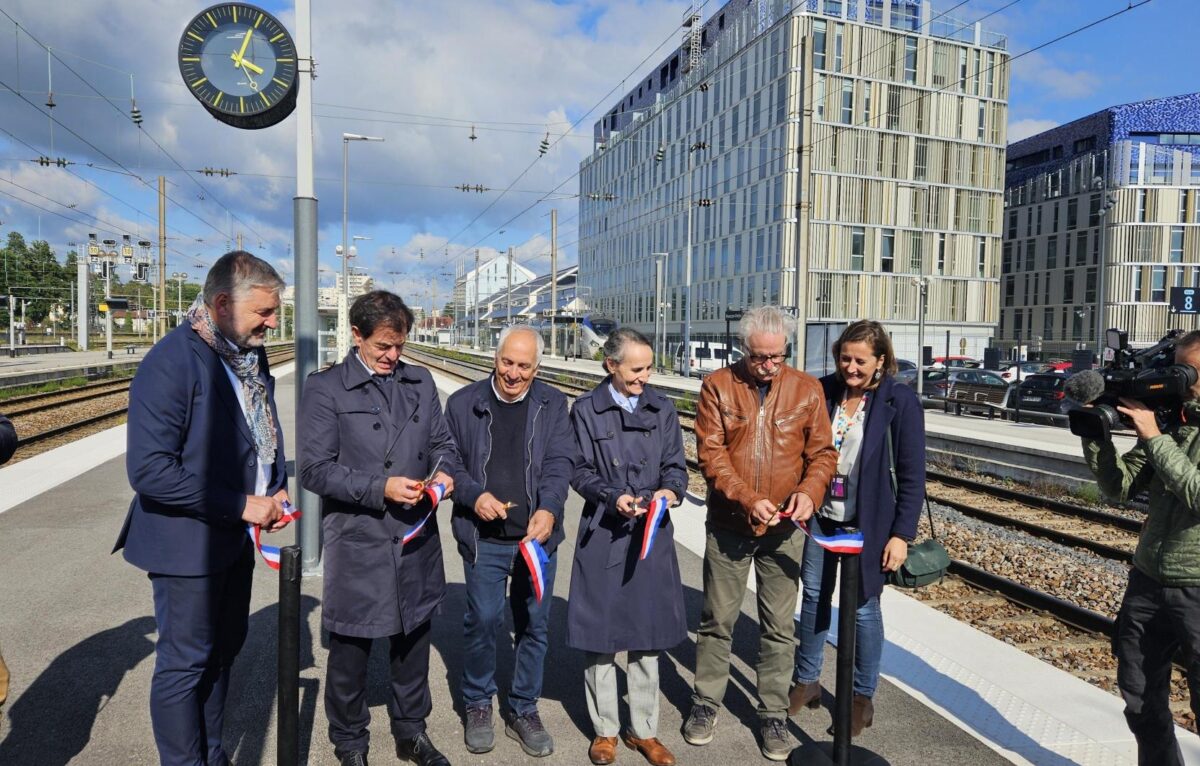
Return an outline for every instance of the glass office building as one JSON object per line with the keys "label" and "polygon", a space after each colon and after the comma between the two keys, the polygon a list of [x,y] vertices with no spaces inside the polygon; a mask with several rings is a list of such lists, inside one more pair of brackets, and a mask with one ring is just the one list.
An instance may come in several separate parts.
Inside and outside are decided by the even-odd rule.
{"label": "glass office building", "polygon": [[885,323],[902,357],[916,359],[921,279],[928,285],[925,344],[943,351],[948,330],[954,353],[981,354],[998,321],[1008,57],[1003,37],[935,13],[928,3],[905,0],[731,0],[702,24],[694,14],[684,16],[684,44],[618,102],[594,127],[595,151],[581,163],[580,283],[592,288],[592,309],[650,333],[659,330],[669,348],[681,340],[686,316],[694,342],[724,339],[724,312],[769,303],[796,307],[803,316],[810,365],[845,323],[864,317]]}

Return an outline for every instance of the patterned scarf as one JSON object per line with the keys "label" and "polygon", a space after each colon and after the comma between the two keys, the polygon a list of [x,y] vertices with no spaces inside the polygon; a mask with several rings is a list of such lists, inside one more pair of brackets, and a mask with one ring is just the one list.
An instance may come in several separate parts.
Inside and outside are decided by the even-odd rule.
{"label": "patterned scarf", "polygon": [[271,410],[267,401],[267,387],[259,377],[259,357],[256,348],[244,351],[235,346],[219,329],[202,297],[198,296],[186,315],[192,328],[205,342],[229,367],[241,383],[243,400],[246,404],[246,420],[255,441],[258,457],[262,465],[269,466],[275,462],[276,450],[276,433]]}

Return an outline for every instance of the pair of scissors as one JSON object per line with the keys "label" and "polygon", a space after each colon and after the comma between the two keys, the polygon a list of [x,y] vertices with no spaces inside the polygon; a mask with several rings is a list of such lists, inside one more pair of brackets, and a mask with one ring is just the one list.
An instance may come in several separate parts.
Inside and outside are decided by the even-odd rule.
{"label": "pair of scissors", "polygon": [[429,473],[427,478],[419,482],[419,489],[424,490],[424,488],[432,483],[434,478],[435,477],[442,462],[443,457],[439,456],[432,469]]}

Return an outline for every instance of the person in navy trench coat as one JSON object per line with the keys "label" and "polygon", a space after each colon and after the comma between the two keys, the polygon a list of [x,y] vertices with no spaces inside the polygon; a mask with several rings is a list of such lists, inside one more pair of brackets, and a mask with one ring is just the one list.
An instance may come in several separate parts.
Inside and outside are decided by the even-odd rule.
{"label": "person in navy trench coat", "polygon": [[686,615],[669,511],[660,518],[654,543],[645,559],[640,559],[651,502],[664,497],[672,507],[683,498],[688,483],[680,424],[673,403],[647,384],[654,356],[648,339],[628,327],[612,332],[604,346],[605,366],[610,375],[592,391],[577,398],[570,417],[583,458],[575,472],[571,485],[585,499],[575,552],[568,605],[568,644],[587,653],[585,680],[588,708],[596,732],[588,756],[596,764],[613,763],[619,726],[615,653],[627,651],[631,730],[624,733],[625,744],[643,754],[650,763],[666,766],[675,762],[671,752],[657,740],[659,652],[686,639]]}
{"label": "person in navy trench coat", "polygon": [[[863,531],[864,545],[859,560],[861,573],[856,625],[854,696],[852,704],[852,733],[855,737],[874,720],[873,696],[877,685],[884,635],[879,599],[888,572],[900,567],[907,555],[907,545],[915,535],[925,491],[925,433],[923,409],[914,391],[893,379],[896,363],[889,335],[878,322],[862,320],[849,325],[832,347],[837,371],[821,379],[835,434],[835,443],[851,444],[850,428],[861,429],[855,458],[847,447],[840,448],[839,471],[844,469],[846,457],[854,466],[849,470],[846,512],[853,506],[853,517],[845,520]],[[801,574],[803,591],[794,687],[790,694],[789,714],[818,705],[821,696],[819,679],[824,646],[831,619],[831,606],[836,556],[826,555],[811,539],[806,542]],[[839,418],[839,409],[857,400],[865,410],[857,426],[848,425],[855,417]],[[832,503],[828,498],[814,521],[823,526]],[[896,484],[894,492],[891,474],[894,465]],[[888,454],[889,431],[893,455]]]}
{"label": "person in navy trench coat", "polygon": [[398,360],[414,316],[397,295],[375,290],[356,299],[349,314],[356,346],[339,365],[313,374],[304,387],[298,426],[299,477],[302,485],[321,496],[324,565],[323,627],[331,633],[325,695],[330,738],[341,763],[358,764],[368,752],[367,663],[373,638],[390,638],[392,695],[389,706],[392,728],[402,755],[422,764],[448,764],[425,733],[425,719],[431,710],[428,676],[431,616],[444,598],[445,583],[437,514],[420,483],[431,474],[450,491],[458,454],[445,420],[430,372]]}

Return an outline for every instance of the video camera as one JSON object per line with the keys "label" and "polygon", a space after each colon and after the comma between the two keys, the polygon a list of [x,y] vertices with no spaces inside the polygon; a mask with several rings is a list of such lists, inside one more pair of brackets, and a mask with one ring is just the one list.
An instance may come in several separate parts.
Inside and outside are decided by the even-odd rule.
{"label": "video camera", "polygon": [[1109,440],[1112,430],[1126,421],[1116,408],[1120,398],[1134,399],[1153,409],[1162,428],[1180,421],[1182,405],[1189,396],[1189,390],[1197,381],[1197,370],[1190,365],[1175,363],[1175,344],[1184,331],[1171,329],[1155,346],[1139,350],[1129,350],[1127,332],[1117,329],[1106,331],[1106,348],[1102,366],[1097,370],[1088,370],[1072,376],[1066,383],[1066,395],[1078,402],[1093,406],[1075,408],[1068,412],[1071,433],[1085,438]]}

